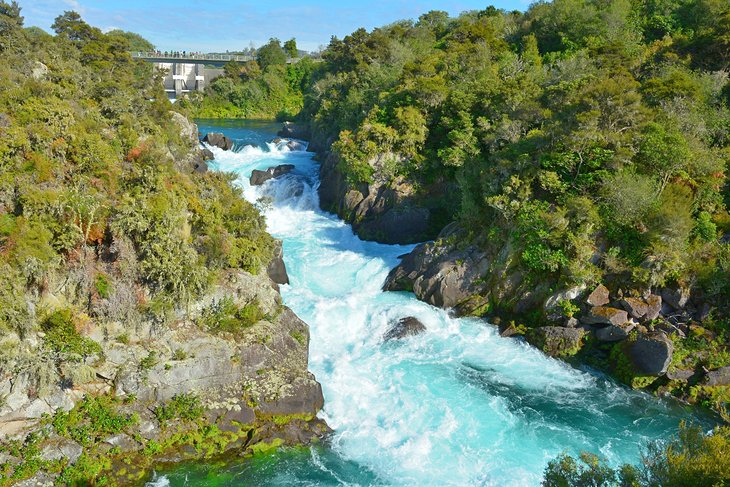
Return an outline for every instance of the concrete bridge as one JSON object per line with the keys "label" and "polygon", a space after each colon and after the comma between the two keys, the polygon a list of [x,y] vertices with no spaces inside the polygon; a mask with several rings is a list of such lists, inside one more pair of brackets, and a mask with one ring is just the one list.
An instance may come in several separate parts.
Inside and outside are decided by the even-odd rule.
{"label": "concrete bridge", "polygon": [[[173,52],[131,52],[132,58],[141,59],[153,63],[157,69],[165,70],[166,74],[163,83],[167,94],[178,99],[182,94],[194,91],[202,91],[207,84],[224,73],[223,66],[230,61],[245,62],[254,60],[254,56],[238,55]],[[287,63],[296,63],[299,58],[287,59]]]}

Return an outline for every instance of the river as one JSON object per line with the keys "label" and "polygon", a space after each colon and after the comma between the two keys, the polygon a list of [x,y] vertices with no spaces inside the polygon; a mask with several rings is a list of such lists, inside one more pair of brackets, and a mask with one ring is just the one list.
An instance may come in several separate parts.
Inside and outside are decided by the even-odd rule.
{"label": "river", "polygon": [[[318,166],[309,152],[287,150],[270,143],[279,125],[261,122],[199,121],[200,132],[220,131],[236,140],[236,152],[216,150],[212,169],[238,173],[246,198],[253,202],[265,197],[269,201],[264,210],[269,231],[284,242],[284,258],[292,284],[281,287],[284,302],[311,326],[310,368],[324,388],[325,406],[321,415],[335,431],[329,446],[287,449],[238,462],[188,464],[160,473],[149,485],[161,486],[320,485],[397,485],[401,486],[539,485],[546,462],[564,452],[590,451],[603,455],[613,465],[638,462],[641,449],[648,441],[670,437],[681,419],[691,419],[693,412],[686,407],[626,388],[590,369],[578,369],[546,356],[519,340],[500,338],[495,327],[482,320],[450,317],[449,313],[420,302],[410,293],[382,292],[380,288],[388,272],[412,246],[396,246],[360,241],[345,223],[319,209],[317,196]],[[428,332],[397,342],[383,343],[382,336],[394,320],[413,315],[425,324]],[[296,165],[292,173],[257,188],[248,185],[250,171],[286,163]]]}

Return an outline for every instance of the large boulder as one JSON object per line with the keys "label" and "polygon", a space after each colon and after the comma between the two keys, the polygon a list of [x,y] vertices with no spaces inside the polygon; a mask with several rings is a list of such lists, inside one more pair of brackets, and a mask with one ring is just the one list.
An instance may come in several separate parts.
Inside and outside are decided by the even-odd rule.
{"label": "large boulder", "polygon": [[582,341],[585,331],[580,328],[567,328],[555,326],[546,326],[531,330],[526,337],[529,343],[535,346],[547,354],[554,357],[568,357],[576,354],[582,348]]}
{"label": "large boulder", "polygon": [[662,300],[661,296],[654,294],[650,294],[645,301],[647,305],[647,311],[645,315],[645,319],[650,321],[658,318],[660,315],[662,307]]}
{"label": "large boulder", "polygon": [[649,309],[647,303],[640,299],[632,297],[625,297],[621,302],[622,307],[629,313],[632,318],[639,319],[645,317]]}
{"label": "large boulder", "polygon": [[261,185],[270,179],[278,178],[292,171],[296,167],[291,164],[284,164],[282,165],[270,167],[265,170],[253,170],[249,180],[250,184],[253,186]]}
{"label": "large boulder", "polygon": [[673,289],[666,288],[662,289],[661,294],[662,300],[677,310],[682,310],[688,302],[690,295],[689,289],[679,287],[681,288]]}
{"label": "large boulder", "polygon": [[730,366],[725,366],[714,370],[711,370],[706,373],[706,377],[704,385],[711,386],[726,386],[730,385]]}
{"label": "large boulder", "polygon": [[281,137],[288,138],[307,140],[309,139],[310,135],[308,126],[301,124],[290,122],[284,122],[282,128],[276,134]]}
{"label": "large boulder", "polygon": [[383,341],[388,341],[396,339],[401,339],[410,336],[416,335],[425,332],[426,328],[419,320],[414,317],[406,317],[401,319],[396,323],[392,325],[390,329],[383,335]]}
{"label": "large boulder", "polygon": [[234,144],[232,140],[223,134],[212,132],[214,133],[209,133],[204,136],[203,141],[207,143],[212,146],[220,148],[224,150],[231,150]]}
{"label": "large boulder", "polygon": [[610,302],[609,291],[605,286],[601,284],[595,288],[587,298],[586,301],[589,305],[594,306],[604,306]]}
{"label": "large boulder", "polygon": [[[475,246],[469,246],[463,249],[440,248],[436,243],[419,244],[411,253],[405,255],[398,266],[390,271],[382,288],[387,291],[413,291],[419,299],[441,308],[455,308],[459,314],[469,314],[487,305],[488,301],[482,296],[484,289],[483,277],[490,269],[490,260],[484,252]],[[441,235],[449,234],[445,228]]]}
{"label": "large boulder", "polygon": [[306,145],[298,141],[294,140],[289,140],[286,145],[287,147],[290,151],[305,151],[306,149]]}
{"label": "large boulder", "polygon": [[614,342],[623,340],[628,338],[630,332],[634,329],[636,325],[629,322],[627,322],[621,325],[611,325],[601,328],[596,329],[594,332],[597,340],[604,342]]}
{"label": "large boulder", "polygon": [[602,325],[614,325],[618,326],[623,324],[628,321],[628,315],[626,311],[610,307],[600,306],[594,306],[587,315],[580,320],[585,324]]}
{"label": "large boulder", "polygon": [[638,373],[643,375],[658,376],[665,374],[671,362],[674,349],[672,341],[662,332],[653,332],[646,334],[640,335],[635,342],[631,343],[627,350],[629,358],[633,363]]}
{"label": "large boulder", "polygon": [[262,170],[254,169],[251,174],[249,179],[250,185],[255,186],[261,185],[270,179],[273,179],[273,174],[267,170]]}
{"label": "large boulder", "polygon": [[289,284],[289,280],[285,264],[283,260],[283,249],[281,240],[277,240],[273,258],[267,268],[267,272],[272,281],[278,284]]}

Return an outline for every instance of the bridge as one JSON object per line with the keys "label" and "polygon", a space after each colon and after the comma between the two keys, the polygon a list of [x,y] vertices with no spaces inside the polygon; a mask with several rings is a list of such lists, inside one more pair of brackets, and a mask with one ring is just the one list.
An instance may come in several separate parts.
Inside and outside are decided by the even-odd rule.
{"label": "bridge", "polygon": [[[182,94],[194,91],[201,91],[205,88],[205,84],[210,82],[223,74],[223,66],[230,61],[239,62],[246,62],[254,60],[254,56],[244,55],[173,52],[167,52],[154,51],[150,52],[131,52],[131,57],[153,63],[157,69],[164,70],[166,74],[163,82],[167,94],[178,99]],[[300,58],[289,58],[286,63],[297,63]]]}

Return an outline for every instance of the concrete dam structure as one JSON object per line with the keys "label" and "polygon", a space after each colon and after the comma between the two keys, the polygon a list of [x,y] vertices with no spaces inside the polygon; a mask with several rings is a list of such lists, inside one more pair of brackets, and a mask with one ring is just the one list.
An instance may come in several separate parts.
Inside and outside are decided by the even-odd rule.
{"label": "concrete dam structure", "polygon": [[254,58],[250,56],[208,54],[196,54],[149,52],[131,52],[132,57],[153,63],[156,68],[165,72],[163,80],[164,87],[169,96],[179,98],[182,94],[194,91],[202,91],[207,84],[224,73],[223,65],[229,61],[242,62],[250,61]]}

